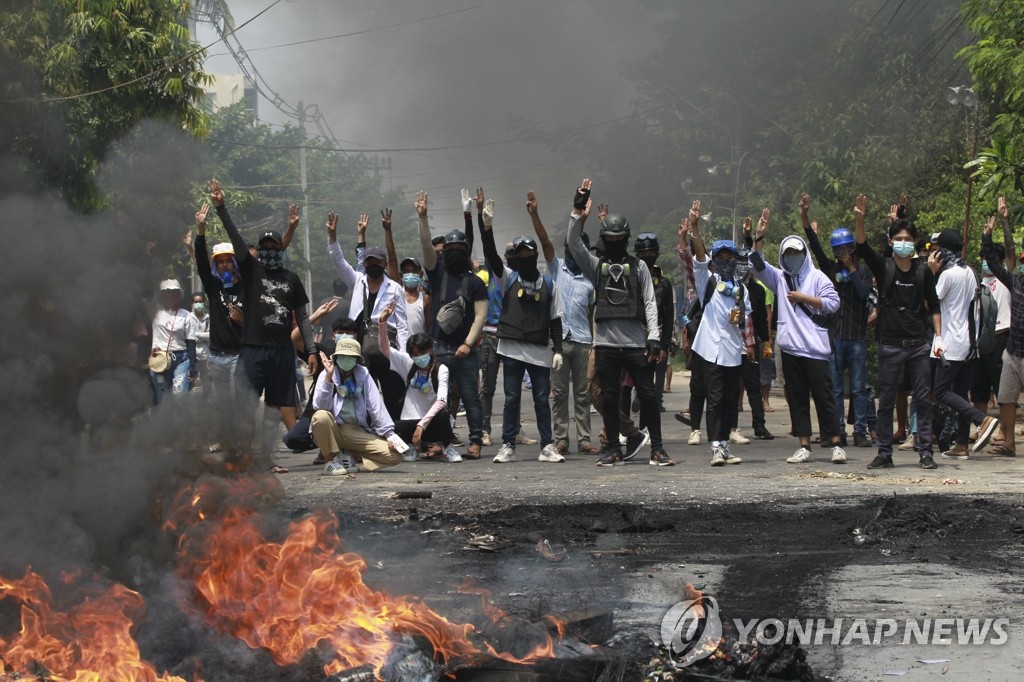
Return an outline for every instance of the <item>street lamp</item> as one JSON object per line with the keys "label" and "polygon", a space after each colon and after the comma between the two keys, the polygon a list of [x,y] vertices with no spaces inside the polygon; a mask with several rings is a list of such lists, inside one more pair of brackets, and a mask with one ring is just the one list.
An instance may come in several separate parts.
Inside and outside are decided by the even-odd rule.
{"label": "street lamp", "polygon": [[[945,95],[946,101],[953,106],[965,106],[965,122],[969,125],[968,110],[973,109],[975,113],[975,121],[970,158],[974,159],[977,153],[978,133],[980,114],[979,99],[972,89],[967,86],[947,87]],[[963,254],[966,255],[968,241],[973,187],[973,173],[968,176],[968,180],[965,211],[965,221],[963,231]]]}

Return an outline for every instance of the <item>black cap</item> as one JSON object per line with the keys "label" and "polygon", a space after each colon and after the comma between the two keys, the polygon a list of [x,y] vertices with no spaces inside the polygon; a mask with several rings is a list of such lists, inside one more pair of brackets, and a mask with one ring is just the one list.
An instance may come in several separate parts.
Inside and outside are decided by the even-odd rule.
{"label": "black cap", "polygon": [[269,239],[274,241],[279,244],[283,246],[283,240],[280,233],[277,231],[271,230],[263,233],[259,240],[258,239],[258,244]]}
{"label": "black cap", "polygon": [[401,262],[399,266],[399,270],[404,269],[407,264],[412,264],[418,271],[422,271],[422,265],[419,260],[413,257],[405,257]]}
{"label": "black cap", "polygon": [[953,251],[962,251],[963,247],[963,242],[961,234],[957,230],[949,229],[941,231],[938,235],[937,242],[940,247]]}
{"label": "black cap", "polygon": [[431,239],[431,244],[435,246],[441,244],[443,244],[445,240],[445,236],[436,236]]}

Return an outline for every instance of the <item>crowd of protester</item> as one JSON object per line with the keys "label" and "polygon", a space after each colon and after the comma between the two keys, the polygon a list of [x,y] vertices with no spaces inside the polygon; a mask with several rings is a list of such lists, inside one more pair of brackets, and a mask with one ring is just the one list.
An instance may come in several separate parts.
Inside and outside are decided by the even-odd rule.
{"label": "crowd of protester", "polygon": [[[954,229],[920,236],[903,198],[891,207],[883,251],[872,246],[865,223],[867,198],[857,197],[853,231],[840,226],[829,233],[827,253],[805,194],[798,203],[804,234],[777,235],[778,260],[770,263],[763,250],[771,219],[769,209],[743,223],[743,241],[703,239],[700,201],[680,220],[676,250],[689,296],[677,306],[674,288],[658,264],[661,244],[653,232],[633,235],[628,218],[598,203],[595,240],[584,229],[592,210],[591,181],[584,179],[571,199],[565,244],[553,245],[532,190],[525,203],[535,234],[518,236],[499,250],[494,237],[495,206],[482,192],[462,190],[464,225],[438,236],[430,234],[427,193],[416,194],[420,253],[397,256],[389,209],[381,212],[384,247],[366,244],[367,215],[359,216],[355,245],[338,236],[338,214],[326,216],[327,251],[336,274],[333,295],[308,314],[308,296],[298,275],[285,267],[284,253],[299,221],[293,205],[286,235],[268,230],[249,246],[232,220],[219,182],[210,181],[210,201],[230,241],[207,246],[207,205],[196,214],[196,242],[186,239],[204,289],[191,296],[191,312],[183,309],[184,291],[176,278],[161,281],[148,366],[156,404],[201,384],[204,394],[242,410],[217,419],[216,443],[231,461],[286,471],[269,460],[270,442],[256,437],[249,410],[262,398],[263,434],[286,430],[284,445],[296,452],[315,450],[325,475],[349,475],[422,459],[454,463],[481,457],[482,447],[499,444],[494,463],[516,462],[523,445],[538,445],[539,462],[563,463],[572,443],[600,467],[617,466],[647,450],[650,466],[674,466],[663,442],[663,393],[671,391],[671,356],[682,351],[689,374],[689,408],[673,416],[689,428],[688,445],[709,444],[712,467],[742,463],[732,446],[752,442],[740,431],[739,416],[746,393],[754,440],[774,439],[765,422],[772,387],[781,383],[797,448],[786,462],[807,463],[819,445],[835,465],[847,464],[848,426],[852,426],[852,447],[878,449],[869,469],[893,468],[893,450],[916,451],[920,468],[936,468],[934,456],[964,461],[990,444],[993,455],[1013,457],[1016,402],[1024,383],[1024,268],[1016,259],[1006,202],[998,202],[1004,245],[992,241],[997,218],[990,218],[982,236],[981,277],[968,265],[962,236]],[[530,390],[540,443],[521,430],[523,384]],[[502,381],[501,431],[491,431],[499,365]],[[869,386],[869,349],[876,350],[877,380]],[[591,411],[602,416],[596,444],[591,427]],[[482,246],[482,263],[471,258],[476,237]],[[452,428],[465,415],[464,442]],[[1001,417],[988,414],[993,396]]]}

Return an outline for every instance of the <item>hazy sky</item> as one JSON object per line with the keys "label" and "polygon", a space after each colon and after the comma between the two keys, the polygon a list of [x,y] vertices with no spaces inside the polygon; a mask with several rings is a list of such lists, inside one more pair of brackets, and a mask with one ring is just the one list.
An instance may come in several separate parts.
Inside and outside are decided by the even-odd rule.
{"label": "hazy sky", "polygon": [[[523,204],[527,188],[538,191],[543,216],[554,226],[555,217],[565,214],[574,184],[586,170],[585,159],[566,167],[561,156],[535,144],[480,145],[514,137],[506,116],[529,117],[545,129],[601,122],[631,113],[632,86],[622,75],[622,63],[645,55],[655,38],[655,16],[638,3],[621,0],[423,0],[419,2],[383,2],[379,0],[286,0],[238,32],[238,38],[267,82],[289,103],[317,103],[337,137],[352,148],[415,148],[475,145],[442,151],[381,153],[392,158],[393,185],[429,191],[435,229],[460,223],[459,188],[481,185],[496,202],[500,237],[530,229]],[[230,0],[235,23],[239,25],[270,4],[270,0]],[[209,49],[208,71],[238,72],[221,44]],[[260,101],[260,118],[273,123],[286,120],[268,101]],[[359,31],[364,34],[273,49],[259,48]],[[214,37],[210,26],[200,27],[200,40],[208,44]]]}

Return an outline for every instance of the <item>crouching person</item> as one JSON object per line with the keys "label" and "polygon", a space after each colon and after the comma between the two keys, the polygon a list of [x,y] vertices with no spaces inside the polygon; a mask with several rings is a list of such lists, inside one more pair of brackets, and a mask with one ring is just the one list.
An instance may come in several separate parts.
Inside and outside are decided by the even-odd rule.
{"label": "crouching person", "polygon": [[366,367],[359,363],[362,359],[360,343],[353,339],[340,339],[331,358],[321,353],[324,370],[318,379],[314,390],[313,403],[315,410],[311,420],[311,430],[315,444],[324,454],[326,461],[324,475],[344,475],[348,467],[339,460],[338,455],[342,449],[363,459],[362,471],[373,471],[397,464],[402,459],[394,444],[401,442],[396,437],[393,423],[385,407],[381,396]]}
{"label": "crouching person", "polygon": [[[454,438],[447,403],[449,388],[449,368],[436,361],[433,355],[433,340],[428,334],[416,333],[409,337],[406,344],[407,352],[391,348],[386,333],[379,336],[381,353],[390,361],[390,370],[405,377],[406,388],[400,420],[395,426],[395,431],[404,441],[413,445],[404,455],[404,461],[444,458],[449,463],[462,462],[462,457],[452,445]],[[397,304],[393,301],[380,314],[379,323],[381,332],[385,332],[386,325]]]}

